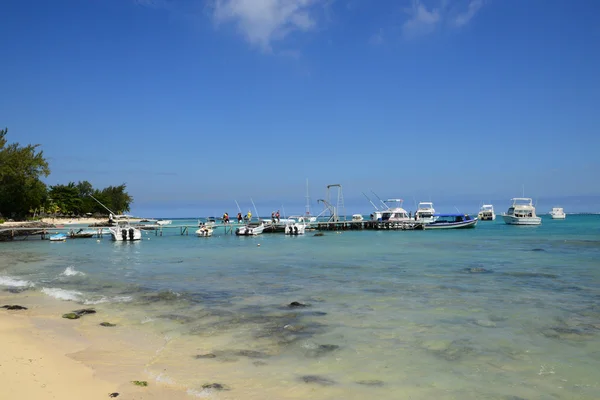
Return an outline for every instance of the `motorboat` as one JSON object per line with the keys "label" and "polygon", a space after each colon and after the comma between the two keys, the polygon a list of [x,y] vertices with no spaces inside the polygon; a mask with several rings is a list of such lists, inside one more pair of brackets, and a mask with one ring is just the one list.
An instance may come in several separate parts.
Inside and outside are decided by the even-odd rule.
{"label": "motorboat", "polygon": [[512,203],[507,212],[502,215],[504,222],[510,225],[541,225],[541,218],[536,215],[536,211],[531,198],[514,198],[510,200]]}
{"label": "motorboat", "polygon": [[435,210],[432,202],[419,202],[417,210],[415,213],[415,220],[420,221],[426,224],[434,222],[435,218],[434,213],[435,215]]}
{"label": "motorboat", "polygon": [[388,208],[381,210],[377,210],[373,213],[371,215],[372,220],[380,222],[408,222],[412,221],[412,218],[404,208],[402,208],[403,200],[401,199],[388,199],[382,202]]}
{"label": "motorboat", "polygon": [[157,219],[156,224],[161,226],[168,225],[172,224],[172,220],[158,220]]}
{"label": "motorboat", "polygon": [[128,216],[122,216],[114,216],[113,220],[115,224],[114,226],[108,228],[113,241],[136,241],[142,239],[142,233],[141,229],[130,224]]}
{"label": "motorboat", "polygon": [[489,204],[483,204],[480,209],[477,218],[481,221],[494,221],[496,217],[496,214],[495,214],[493,205]]}
{"label": "motorboat", "polygon": [[211,237],[213,234],[213,225],[204,223],[201,223],[198,230],[196,230],[195,234],[200,237]]}
{"label": "motorboat", "polygon": [[254,236],[262,234],[266,225],[262,222],[258,223],[252,223],[236,228],[235,233],[238,236]]}
{"label": "motorboat", "polygon": [[80,229],[76,231],[72,229],[69,233],[69,237],[73,239],[80,238],[92,238],[96,233],[95,231]]}
{"label": "motorboat", "polygon": [[352,221],[355,222],[359,222],[363,221],[364,218],[363,217],[361,214],[353,214],[352,217]]}
{"label": "motorboat", "polygon": [[66,241],[67,237],[68,236],[64,233],[56,233],[58,234],[51,235],[48,239],[52,242],[62,242]]}
{"label": "motorboat", "polygon": [[559,207],[553,207],[550,213],[551,218],[554,219],[564,219],[566,218],[566,214],[564,212],[563,208]]}
{"label": "motorboat", "polygon": [[467,214],[435,214],[433,222],[425,224],[424,227],[425,230],[436,229],[456,229],[473,228],[477,225],[478,218],[474,218]]}
{"label": "motorboat", "polygon": [[284,232],[287,235],[295,235],[293,236],[299,235],[303,235],[305,232],[306,226],[307,225],[303,223],[299,223],[295,222],[297,223],[290,223],[286,224]]}

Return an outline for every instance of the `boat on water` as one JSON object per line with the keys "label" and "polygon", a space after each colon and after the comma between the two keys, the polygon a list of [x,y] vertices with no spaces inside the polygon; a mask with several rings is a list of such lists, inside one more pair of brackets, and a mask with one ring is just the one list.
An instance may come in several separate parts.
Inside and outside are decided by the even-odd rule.
{"label": "boat on water", "polygon": [[156,224],[161,226],[165,225],[169,225],[172,224],[172,220],[158,220],[157,219]]}
{"label": "boat on water", "polygon": [[286,224],[284,231],[284,234],[289,235],[297,236],[298,235],[303,235],[305,232],[306,228],[306,224],[302,223],[299,223],[295,222],[296,223],[290,223]]}
{"label": "boat on water", "polygon": [[80,229],[76,231],[72,230],[69,233],[69,238],[75,239],[80,238],[92,238],[96,233],[95,231]]}
{"label": "boat on water", "polygon": [[236,228],[235,233],[238,236],[254,236],[262,234],[266,225],[262,221],[258,223],[250,223],[240,227]]}
{"label": "boat on water", "polygon": [[67,237],[68,236],[64,233],[56,233],[58,234],[51,235],[48,239],[52,242],[62,242],[66,241]]}
{"label": "boat on water", "polygon": [[433,229],[456,229],[473,228],[477,225],[478,218],[474,218],[467,214],[434,214],[434,221],[424,225],[424,229],[428,230]]}
{"label": "boat on water", "polygon": [[566,218],[566,214],[564,212],[563,208],[559,207],[553,207],[550,213],[551,218],[554,219],[564,219]]}
{"label": "boat on water", "polygon": [[435,221],[435,210],[432,202],[419,202],[417,210],[415,213],[415,220],[420,221],[426,224],[431,223]]}
{"label": "boat on water", "polygon": [[502,215],[504,222],[510,225],[541,225],[541,218],[536,215],[536,211],[531,198],[514,198],[510,200],[512,203],[507,212]]}
{"label": "boat on water", "polygon": [[387,208],[382,210],[376,209],[377,210],[371,214],[371,219],[379,222],[411,222],[412,220],[407,211],[402,207],[403,201],[402,199],[388,199],[382,202]]}
{"label": "boat on water", "polygon": [[213,234],[213,225],[205,223],[201,223],[198,230],[196,230],[195,234],[200,237],[211,237]]}
{"label": "boat on water", "polygon": [[495,214],[493,205],[489,204],[483,204],[480,209],[477,218],[481,221],[494,221],[496,218],[496,214]]}
{"label": "boat on water", "polygon": [[114,216],[113,220],[115,224],[114,226],[108,228],[111,235],[112,240],[117,241],[136,241],[142,239],[142,233],[141,229],[132,225],[131,224],[128,216],[124,215],[117,215],[119,216]]}

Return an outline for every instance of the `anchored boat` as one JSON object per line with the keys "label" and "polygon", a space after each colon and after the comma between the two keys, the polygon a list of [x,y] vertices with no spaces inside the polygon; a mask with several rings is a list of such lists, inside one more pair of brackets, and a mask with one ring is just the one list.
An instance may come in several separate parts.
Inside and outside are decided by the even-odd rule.
{"label": "anchored boat", "polygon": [[426,230],[435,229],[456,229],[473,228],[476,226],[478,219],[474,218],[467,214],[435,214],[433,222],[425,224],[424,227]]}
{"label": "anchored boat", "polygon": [[536,215],[536,211],[531,198],[511,198],[512,203],[507,212],[502,215],[504,222],[510,225],[541,225],[541,218]]}

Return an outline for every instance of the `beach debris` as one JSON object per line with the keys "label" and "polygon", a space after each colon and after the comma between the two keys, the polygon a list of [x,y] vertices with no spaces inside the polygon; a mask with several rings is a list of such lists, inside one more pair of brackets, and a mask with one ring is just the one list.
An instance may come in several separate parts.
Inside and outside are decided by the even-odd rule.
{"label": "beach debris", "polygon": [[289,307],[307,307],[307,305],[303,303],[301,303],[297,301],[294,301],[289,304]]}
{"label": "beach debris", "polygon": [[208,354],[203,354],[195,355],[194,358],[197,359],[212,359],[217,357],[215,354],[211,353],[206,353]]}
{"label": "beach debris", "polygon": [[4,308],[8,310],[27,310],[27,307],[22,306],[18,305],[5,305],[0,308]]}
{"label": "beach debris", "polygon": [[384,382],[380,380],[359,380],[361,381],[356,381],[357,384],[368,386],[376,387],[380,387],[384,385]]}
{"label": "beach debris", "polygon": [[97,312],[93,309],[79,309],[73,311],[69,313],[63,314],[62,317],[68,319],[78,319],[82,316],[88,314],[93,314]]}
{"label": "beach debris", "polygon": [[148,386],[148,382],[147,381],[143,381],[133,380],[135,381],[131,381],[131,383],[137,386],[146,387]]}
{"label": "beach debris", "polygon": [[109,396],[109,397],[114,398],[118,397],[119,395],[119,393],[115,392],[114,393],[110,393]]}
{"label": "beach debris", "polygon": [[103,322],[99,324],[100,326],[107,327],[114,327],[117,325],[112,323],[107,322]]}
{"label": "beach debris", "polygon": [[336,382],[324,377],[316,375],[305,375],[300,378],[303,382],[313,384],[318,384],[324,386],[330,386],[335,384]]}
{"label": "beach debris", "polygon": [[204,389],[222,390],[230,390],[227,386],[219,383],[206,383],[208,384],[203,384],[202,387]]}
{"label": "beach debris", "polygon": [[326,235],[322,232],[318,232],[313,235],[313,236],[318,237]]}

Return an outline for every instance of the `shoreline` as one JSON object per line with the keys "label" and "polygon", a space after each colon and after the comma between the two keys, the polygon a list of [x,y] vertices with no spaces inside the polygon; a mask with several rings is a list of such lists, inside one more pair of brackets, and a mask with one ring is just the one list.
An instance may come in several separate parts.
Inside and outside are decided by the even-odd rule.
{"label": "shoreline", "polygon": [[[53,225],[57,226],[62,225],[75,225],[73,226],[86,225],[108,223],[108,218],[58,218],[46,217],[39,220],[33,221],[19,221],[5,222],[0,224],[0,228],[8,228],[18,226],[22,226],[33,225],[41,223]],[[129,221],[135,223],[139,222],[144,218],[130,218]]]}

